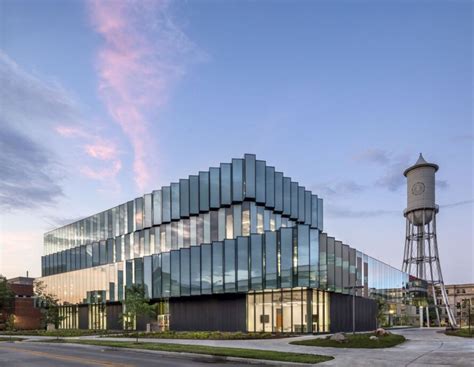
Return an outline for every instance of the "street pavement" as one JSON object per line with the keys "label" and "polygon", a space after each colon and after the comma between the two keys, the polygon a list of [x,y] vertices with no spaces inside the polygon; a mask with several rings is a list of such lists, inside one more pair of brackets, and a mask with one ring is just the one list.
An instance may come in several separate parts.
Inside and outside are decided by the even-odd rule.
{"label": "street pavement", "polygon": [[0,367],[82,367],[86,366],[113,367],[131,367],[135,366],[146,367],[150,366],[167,367],[198,366],[232,367],[249,365],[243,362],[229,362],[217,357],[195,356],[185,356],[174,354],[167,355],[163,353],[144,352],[133,350],[109,348],[85,345],[20,342],[13,343],[7,342],[0,342]]}

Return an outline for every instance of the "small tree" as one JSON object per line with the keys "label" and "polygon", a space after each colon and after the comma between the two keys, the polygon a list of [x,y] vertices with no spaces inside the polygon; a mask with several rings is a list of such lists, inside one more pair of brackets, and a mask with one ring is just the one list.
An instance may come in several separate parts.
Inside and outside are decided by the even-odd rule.
{"label": "small tree", "polygon": [[377,327],[384,325],[386,321],[386,317],[387,305],[386,303],[383,299],[379,298],[376,300],[377,306],[377,313],[376,315]]}
{"label": "small tree", "polygon": [[7,331],[9,327],[9,322],[10,316],[13,316],[14,305],[14,301],[15,295],[8,283],[6,278],[0,274],[0,324],[4,323]]}
{"label": "small tree", "polygon": [[59,309],[59,299],[54,295],[47,292],[46,285],[41,281],[35,281],[34,287],[37,301],[37,305],[39,306],[42,317],[41,316],[43,326],[47,326],[49,324],[54,324],[55,329],[59,329],[60,323],[66,318],[60,314]]}
{"label": "small tree", "polygon": [[[126,288],[125,296],[125,300],[123,302],[124,307],[124,311],[121,315],[121,318],[124,325],[125,330],[133,329],[134,324],[136,329],[137,318],[141,316],[151,316],[155,315],[156,311],[154,305],[149,305],[149,298],[147,297],[145,288],[142,285],[134,284]],[[137,330],[136,335],[136,343],[138,343],[139,334]]]}

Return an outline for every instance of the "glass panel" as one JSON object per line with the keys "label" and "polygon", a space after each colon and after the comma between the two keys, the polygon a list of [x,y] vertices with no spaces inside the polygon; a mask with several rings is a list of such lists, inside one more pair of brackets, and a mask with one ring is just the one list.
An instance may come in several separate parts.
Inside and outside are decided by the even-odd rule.
{"label": "glass panel", "polygon": [[230,163],[222,163],[220,166],[220,176],[221,182],[220,180],[221,196],[221,201],[222,205],[229,205],[232,203],[231,186],[231,168],[232,168]]}
{"label": "glass panel", "polygon": [[136,284],[143,285],[143,258],[138,258],[134,259],[134,277],[135,275],[134,282]]}
{"label": "glass panel", "polygon": [[263,253],[262,242],[262,235],[257,235],[251,234],[251,257],[250,261],[251,269],[251,289],[255,290],[259,290],[263,288],[262,285],[262,271],[263,261],[262,257]]}
{"label": "glass panel", "polygon": [[264,326],[266,319],[264,314],[263,316],[263,294],[261,293],[256,293],[255,296],[255,331],[258,332],[263,332],[264,328]]}
{"label": "glass panel", "polygon": [[143,220],[144,224],[144,228],[148,228],[152,226],[153,213],[152,212],[152,198],[153,200],[152,194],[145,194],[144,197],[144,216]]}
{"label": "glass panel", "polygon": [[296,182],[291,182],[291,211],[290,218],[295,220],[298,219],[298,183]]}
{"label": "glass panel", "polygon": [[[135,199],[135,229],[140,231],[143,227],[143,197],[141,197]],[[103,238],[105,237],[101,237],[101,239]]]}
{"label": "glass panel", "polygon": [[200,210],[201,212],[205,212],[209,211],[209,172],[199,172],[199,202]]}
{"label": "glass panel", "polygon": [[293,326],[293,331],[297,333],[303,333],[307,330],[302,316],[302,290],[298,289],[294,289],[292,292],[292,308],[293,316],[292,314]]}
{"label": "glass panel", "polygon": [[322,231],[324,230],[323,227],[323,199],[319,198],[318,199],[318,229]]}
{"label": "glass panel", "polygon": [[[99,251],[99,243],[96,242],[92,244],[92,266],[97,266],[100,264]],[[75,264],[74,259],[71,264],[71,268],[74,269],[75,269]],[[73,250],[72,248],[71,253]]]}
{"label": "glass panel", "polygon": [[218,212],[218,236],[217,240],[219,241],[223,241],[226,237],[226,208],[220,208]]}
{"label": "glass panel", "polygon": [[152,257],[150,256],[145,256],[143,259],[143,283],[145,288],[146,296],[149,298],[153,297],[152,296]]}
{"label": "glass panel", "polygon": [[256,163],[256,202],[258,203],[265,204],[266,200],[266,192],[265,194],[266,184],[265,180],[266,172],[266,163],[265,161],[257,160]]}
{"label": "glass panel", "polygon": [[297,244],[298,282],[298,286],[305,287],[309,287],[309,259],[310,251],[309,230],[309,226],[305,225],[297,225]]}
{"label": "glass panel", "polygon": [[201,247],[201,290],[202,294],[212,294],[212,266],[211,245],[209,244],[202,244]]}
{"label": "glass panel", "polygon": [[133,260],[128,260],[127,259],[125,268],[126,272],[126,287],[130,287],[133,283]]}
{"label": "glass panel", "polygon": [[191,252],[191,295],[201,295],[201,263],[200,250],[200,246],[193,246],[190,248]]}
{"label": "glass panel", "polygon": [[274,208],[276,212],[282,212],[283,210],[283,173],[281,172],[276,172],[274,173],[275,185],[275,194],[274,192],[275,197]]}
{"label": "glass panel", "polygon": [[289,291],[283,291],[282,294],[282,304],[283,324],[283,332],[292,332],[292,299],[291,290],[287,290]]}
{"label": "glass panel", "polygon": [[318,280],[319,253],[320,249],[319,248],[319,231],[315,229],[310,229],[310,283],[310,287],[315,288],[319,288]]}
{"label": "glass panel", "polygon": [[180,251],[178,251],[174,250],[170,252],[171,260],[171,296],[174,297],[179,297],[180,295]]}
{"label": "glass panel", "polygon": [[218,211],[211,211],[210,214],[210,241],[217,241],[218,239]]}
{"label": "glass panel", "polygon": [[[113,263],[114,261],[114,240],[112,239],[108,239],[107,242],[107,258],[106,262],[109,264]],[[84,254],[84,264],[85,262],[85,252]]]}
{"label": "glass panel", "polygon": [[235,254],[236,246],[235,240],[229,240],[224,240],[224,254],[225,258],[224,265],[225,288],[225,292],[236,292],[236,271],[235,266],[236,262],[236,258]]}
{"label": "glass panel", "polygon": [[182,220],[183,224],[183,246],[185,247],[189,247],[190,245],[190,219],[184,219]]}
{"label": "glass panel", "polygon": [[232,208],[233,212],[233,220],[234,224],[233,229],[233,237],[236,238],[242,235],[242,206],[238,204],[234,204]]}
{"label": "glass panel", "polygon": [[190,287],[191,289],[190,280],[190,248],[184,248],[180,250],[180,278],[181,292],[181,296],[186,296],[190,295]]}
{"label": "glass panel", "polygon": [[153,298],[161,298],[162,294],[161,283],[161,254],[156,254],[152,256],[153,260]]}
{"label": "glass panel", "polygon": [[305,221],[305,188],[300,186],[298,186],[298,221],[302,223],[303,222]]}
{"label": "glass panel", "polygon": [[162,296],[165,297],[170,297],[171,293],[171,279],[170,258],[170,252],[166,252],[161,254],[161,266],[162,276],[161,274],[162,282]]}
{"label": "glass panel", "polygon": [[171,221],[171,187],[167,186],[169,187],[162,187],[162,223],[167,223]]}
{"label": "glass panel", "polygon": [[180,196],[180,216],[183,217],[188,217],[189,215],[189,180],[185,179],[180,179],[179,183],[180,189],[179,198]]}
{"label": "glass panel", "polygon": [[114,250],[115,258],[115,262],[119,262],[123,260],[122,257],[122,243],[123,237],[116,237],[115,240],[115,252]]}
{"label": "glass panel", "polygon": [[305,224],[311,225],[311,213],[312,215],[311,206],[312,202],[311,197],[311,191],[305,191]]}
{"label": "glass panel", "polygon": [[199,177],[195,175],[191,175],[190,177],[189,175],[189,180],[190,202],[189,211],[191,215],[199,214]]}
{"label": "glass panel", "polygon": [[233,212],[233,208],[229,207],[230,208],[225,208],[225,222],[226,220],[225,227],[225,238],[227,239],[231,239],[235,238],[233,228],[234,230]]}
{"label": "glass panel", "polygon": [[174,220],[180,219],[180,194],[179,196],[180,191],[180,187],[179,183],[171,183],[171,219]]}
{"label": "glass panel", "polygon": [[277,279],[277,232],[265,232],[265,288],[278,288]]}
{"label": "glass panel", "polygon": [[245,236],[249,236],[250,234],[250,202],[243,202],[242,205],[242,235]]}
{"label": "glass panel", "polygon": [[285,215],[289,216],[291,213],[291,179],[287,177],[283,177],[283,215]]}
{"label": "glass panel", "polygon": [[293,230],[290,228],[282,228],[280,234],[280,265],[281,287],[284,288],[288,288],[292,287],[292,276],[293,270],[292,266],[293,252],[293,248],[292,244],[293,240]]}
{"label": "glass panel", "polygon": [[264,324],[263,331],[267,332],[271,332],[273,331],[272,326],[273,328],[273,315],[272,298],[272,294],[271,292],[267,292],[263,294],[264,299],[263,300],[263,310]]}
{"label": "glass panel", "polygon": [[210,185],[210,208],[212,209],[216,209],[220,207],[220,170],[221,169],[212,167],[209,169]]}
{"label": "glass panel", "polygon": [[255,199],[255,188],[256,160],[256,156],[252,154],[244,154],[245,164],[245,171],[244,192],[245,198]]}
{"label": "glass panel", "polygon": [[266,207],[270,208],[274,208],[275,206],[275,168],[273,167],[267,166],[266,169]]}
{"label": "glass panel", "polygon": [[212,288],[213,293],[222,293],[223,291],[223,242],[213,242],[212,247]]}
{"label": "glass panel", "polygon": [[249,279],[249,262],[248,237],[237,237],[237,279],[238,291],[248,291]]}
{"label": "glass panel", "polygon": [[256,233],[262,234],[264,231],[264,208],[263,206],[259,206],[255,209],[257,209],[256,216],[257,214]]}
{"label": "glass panel", "polygon": [[89,268],[93,266],[92,255],[92,244],[88,244],[87,246],[86,244],[86,267]]}
{"label": "glass panel", "polygon": [[134,201],[130,201],[128,202],[127,203],[127,229],[126,233],[130,233],[134,231],[135,222],[134,215]]}
{"label": "glass panel", "polygon": [[255,332],[255,295],[253,294],[248,294],[247,297],[247,332]]}
{"label": "glass panel", "polygon": [[156,225],[160,225],[162,221],[162,197],[161,190],[157,190],[153,191],[153,224]]}
{"label": "glass panel", "polygon": [[[87,264],[87,260],[86,259],[87,255],[86,254],[86,247],[85,245],[80,247],[81,259],[81,269],[82,269],[86,268]],[[113,258],[112,257],[111,262],[113,262]],[[113,244],[113,240],[110,240],[112,243]],[[65,264],[64,264],[65,266],[67,265]],[[63,270],[66,271],[66,269]],[[67,262],[67,259],[66,260]]]}
{"label": "glass panel", "polygon": [[349,284],[349,246],[343,244],[342,247],[342,292],[346,294],[350,293],[348,288]]}
{"label": "glass panel", "polygon": [[233,202],[239,202],[243,201],[243,159],[232,159],[232,198]]}

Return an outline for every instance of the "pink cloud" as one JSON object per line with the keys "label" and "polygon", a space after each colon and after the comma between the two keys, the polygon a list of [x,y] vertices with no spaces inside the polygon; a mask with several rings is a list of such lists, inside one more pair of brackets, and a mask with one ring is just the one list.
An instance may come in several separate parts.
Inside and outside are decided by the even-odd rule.
{"label": "pink cloud", "polygon": [[113,178],[121,171],[122,165],[120,161],[113,161],[109,167],[97,169],[94,169],[89,166],[83,166],[80,170],[83,175],[91,179],[102,181],[108,179]]}
{"label": "pink cloud", "polygon": [[[89,2],[89,14],[95,30],[103,37],[104,43],[98,53],[97,70],[99,78],[99,92],[110,115],[121,128],[129,140],[134,152],[134,160],[133,165],[135,181],[139,189],[144,191],[152,179],[146,166],[156,155],[154,151],[157,142],[153,140],[150,131],[151,122],[150,114],[155,114],[157,108],[165,104],[170,95],[170,90],[177,79],[184,74],[184,60],[183,55],[193,48],[191,44],[181,31],[177,28],[170,17],[167,1],[115,1],[93,0]],[[154,171],[156,173],[156,162],[153,162]]]}

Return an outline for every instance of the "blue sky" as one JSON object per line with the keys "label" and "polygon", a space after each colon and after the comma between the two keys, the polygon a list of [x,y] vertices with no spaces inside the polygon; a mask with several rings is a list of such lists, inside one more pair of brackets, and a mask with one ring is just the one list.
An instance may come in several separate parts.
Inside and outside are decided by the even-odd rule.
{"label": "blue sky", "polygon": [[439,165],[437,199],[441,207],[438,219],[439,245],[446,282],[474,282],[473,221],[472,20],[472,3],[468,1],[212,1],[142,2],[20,1],[2,0],[0,7],[0,104],[1,145],[5,153],[1,159],[0,272],[13,277],[29,270],[31,275],[38,276],[44,231],[113,206],[208,167],[250,151],[325,198],[325,229],[332,235],[398,268],[403,254],[405,191],[403,169],[416,161],[419,152]]}

